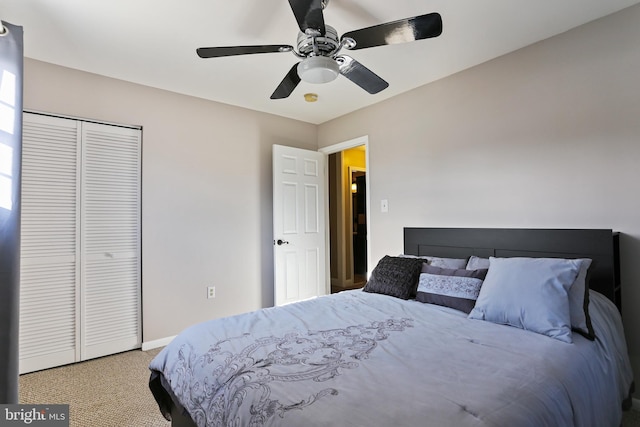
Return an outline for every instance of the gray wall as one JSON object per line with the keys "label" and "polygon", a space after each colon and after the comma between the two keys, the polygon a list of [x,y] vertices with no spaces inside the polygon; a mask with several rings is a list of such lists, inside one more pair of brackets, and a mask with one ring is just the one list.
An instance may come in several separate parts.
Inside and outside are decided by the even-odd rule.
{"label": "gray wall", "polygon": [[[319,146],[323,147],[367,134],[369,138],[369,172],[372,210],[370,244],[372,260],[402,251],[402,227],[407,226],[574,228],[610,228],[622,232],[621,245],[624,324],[635,372],[640,373],[640,187],[640,85],[637,80],[640,67],[640,5],[631,8],[410,92],[319,126]],[[389,199],[389,213],[380,213],[380,199]]]}
{"label": "gray wall", "polygon": [[[24,108],[28,109],[143,126],[142,188],[142,246],[143,341],[148,342],[176,335],[185,327],[197,322],[273,305],[272,205],[271,145],[280,144],[316,149],[317,129],[314,125],[142,86],[32,60],[25,60],[25,77]],[[206,299],[207,285],[216,285],[216,299]]]}

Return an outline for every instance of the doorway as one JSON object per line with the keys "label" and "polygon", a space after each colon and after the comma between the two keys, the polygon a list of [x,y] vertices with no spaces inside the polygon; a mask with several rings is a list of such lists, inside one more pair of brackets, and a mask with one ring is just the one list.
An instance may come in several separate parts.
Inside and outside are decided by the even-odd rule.
{"label": "doorway", "polygon": [[[328,152],[328,184],[329,259],[329,269],[332,293],[364,287],[367,279],[368,259],[368,217],[369,203],[368,199],[367,152],[366,138],[363,142],[359,139],[336,146],[339,150]],[[354,144],[357,140],[361,144]]]}

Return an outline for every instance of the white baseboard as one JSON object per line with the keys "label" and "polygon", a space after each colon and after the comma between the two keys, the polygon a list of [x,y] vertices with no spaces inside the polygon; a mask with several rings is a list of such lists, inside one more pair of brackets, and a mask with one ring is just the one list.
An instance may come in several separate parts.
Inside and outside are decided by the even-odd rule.
{"label": "white baseboard", "polygon": [[174,336],[170,336],[172,337],[168,337],[160,339],[147,342],[143,342],[141,347],[142,351],[146,351],[157,348],[166,346],[167,345],[176,337]]}

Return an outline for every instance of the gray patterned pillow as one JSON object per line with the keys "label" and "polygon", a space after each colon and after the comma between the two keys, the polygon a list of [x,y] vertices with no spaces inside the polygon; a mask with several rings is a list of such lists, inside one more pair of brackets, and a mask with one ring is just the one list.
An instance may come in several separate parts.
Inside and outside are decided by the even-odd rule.
{"label": "gray patterned pillow", "polygon": [[[467,265],[467,258],[462,259],[460,258],[448,258],[432,256],[401,254],[400,257],[420,258],[425,260],[428,264],[436,267],[454,269],[464,269]],[[487,267],[481,267],[484,268],[489,268]]]}
{"label": "gray patterned pillow", "polygon": [[490,265],[489,259],[487,258],[483,258],[475,256],[471,256],[469,259],[465,268],[468,270],[483,269],[488,269]]}
{"label": "gray patterned pillow", "polygon": [[386,255],[377,264],[363,290],[367,292],[384,294],[407,300],[415,295],[416,288],[424,260],[419,258],[415,258],[393,257]]}
{"label": "gray patterned pillow", "polygon": [[416,298],[418,301],[450,307],[464,312],[468,314],[474,307],[477,299],[484,279],[489,269],[481,269],[473,270],[440,268],[425,264],[420,275]]}
{"label": "gray patterned pillow", "polygon": [[428,256],[424,257],[429,261],[429,265],[436,267],[450,269],[464,269],[467,264],[467,259],[448,258]]}

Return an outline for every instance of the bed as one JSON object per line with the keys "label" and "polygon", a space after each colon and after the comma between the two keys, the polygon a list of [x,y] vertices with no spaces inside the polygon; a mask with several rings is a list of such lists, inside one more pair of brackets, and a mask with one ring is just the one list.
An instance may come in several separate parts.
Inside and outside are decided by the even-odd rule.
{"label": "bed", "polygon": [[150,388],[164,416],[175,426],[526,426],[620,426],[623,409],[630,407],[633,379],[622,328],[618,236],[610,230],[404,228],[404,253],[387,256],[378,262],[363,290],[354,290],[202,323],[185,329],[151,361]]}

